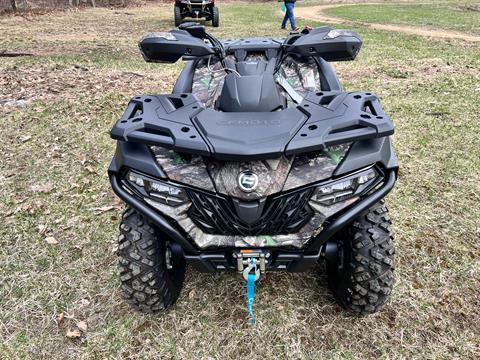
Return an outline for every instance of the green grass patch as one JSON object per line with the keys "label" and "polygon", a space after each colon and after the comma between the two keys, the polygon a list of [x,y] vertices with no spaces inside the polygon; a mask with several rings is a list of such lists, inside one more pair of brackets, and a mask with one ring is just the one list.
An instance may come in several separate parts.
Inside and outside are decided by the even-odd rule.
{"label": "green grass patch", "polygon": [[448,4],[442,3],[416,4],[412,3],[402,4],[355,5],[340,6],[324,10],[327,14],[347,19],[353,21],[372,23],[397,24],[403,24],[419,26],[427,26],[435,28],[452,29],[463,31],[480,33],[480,8],[478,4],[465,4],[453,2]]}

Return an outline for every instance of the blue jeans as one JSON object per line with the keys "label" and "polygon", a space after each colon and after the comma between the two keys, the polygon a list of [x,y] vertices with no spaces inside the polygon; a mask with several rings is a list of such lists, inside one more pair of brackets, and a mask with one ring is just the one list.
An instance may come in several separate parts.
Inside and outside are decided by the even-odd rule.
{"label": "blue jeans", "polygon": [[285,3],[286,12],[281,26],[282,28],[286,28],[287,21],[289,20],[291,25],[292,30],[294,30],[296,28],[294,16],[294,8],[295,4],[293,3]]}

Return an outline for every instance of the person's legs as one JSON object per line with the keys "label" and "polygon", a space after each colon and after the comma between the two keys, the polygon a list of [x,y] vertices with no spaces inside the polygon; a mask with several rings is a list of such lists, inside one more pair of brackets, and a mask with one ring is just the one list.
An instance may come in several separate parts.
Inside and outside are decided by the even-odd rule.
{"label": "person's legs", "polygon": [[291,25],[292,30],[296,30],[296,26],[294,16],[294,3],[286,3],[286,7],[287,11],[286,12],[286,16],[288,13],[288,17]]}
{"label": "person's legs", "polygon": [[283,29],[287,28],[286,27],[286,24],[289,19],[289,15],[288,4],[285,4],[285,15],[282,22],[281,27]]}

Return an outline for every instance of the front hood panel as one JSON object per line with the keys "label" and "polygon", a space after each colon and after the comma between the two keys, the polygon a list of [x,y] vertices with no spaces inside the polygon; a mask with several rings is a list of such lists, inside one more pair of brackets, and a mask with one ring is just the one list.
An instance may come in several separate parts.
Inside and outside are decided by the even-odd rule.
{"label": "front hood panel", "polygon": [[[206,191],[245,201],[253,201],[330,178],[338,165],[346,154],[351,144],[345,144],[330,147],[315,153],[289,157],[283,156],[277,159],[245,162],[225,161],[200,156],[180,154],[164,148],[156,146],[150,147],[157,162],[171,181]],[[287,247],[302,248],[315,236],[322,230],[324,221],[329,217],[353,203],[358,198],[353,198],[347,201],[330,206],[321,206],[317,204],[309,203],[313,211],[308,221],[296,233],[282,234],[262,234],[257,236],[223,235],[206,233],[193,222],[189,215],[189,211],[193,205],[189,203],[175,208],[144,198],[150,205],[176,221],[195,243],[200,248],[204,249],[214,247]],[[242,191],[238,184],[238,177],[241,172],[249,169],[259,177],[258,186],[255,191],[248,193]]]}
{"label": "front hood panel", "polygon": [[[238,162],[234,161],[225,161],[208,158],[204,158],[200,156],[182,155],[170,150],[156,146],[150,147],[157,162],[167,175],[170,180],[207,191],[215,192],[244,200],[254,200],[330,178],[352,144],[348,143],[329,147],[319,152],[289,157],[283,156],[277,159]],[[253,191],[248,193],[241,190],[238,183],[238,177],[245,170],[253,171],[258,177],[258,187]]]}

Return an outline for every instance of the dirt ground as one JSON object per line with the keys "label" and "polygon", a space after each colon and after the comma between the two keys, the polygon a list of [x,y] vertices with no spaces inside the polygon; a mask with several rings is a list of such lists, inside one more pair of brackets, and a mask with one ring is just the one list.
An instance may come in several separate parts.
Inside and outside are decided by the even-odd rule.
{"label": "dirt ground", "polygon": [[[461,38],[411,36],[403,32],[378,30],[367,24],[342,22],[361,34],[364,46],[355,62],[333,63],[346,90],[374,91],[397,128],[393,140],[400,164],[399,180],[387,200],[396,236],[396,284],[391,299],[383,311],[368,317],[357,317],[338,307],[328,289],[322,264],[304,274],[269,273],[258,283],[255,303],[256,327],[247,326],[244,281],[236,274],[198,274],[190,268],[179,301],[171,311],[150,316],[133,311],[123,299],[117,275],[116,240],[123,205],[112,192],[105,172],[116,148],[108,133],[132,96],[145,93],[169,93],[183,64],[165,65],[145,63],[138,52],[137,41],[147,31],[165,31],[174,27],[171,5],[150,5],[127,9],[91,9],[22,17],[12,16],[0,17],[0,51],[27,52],[34,55],[0,59],[0,154],[0,317],[0,358],[103,359],[107,358],[212,359],[264,358],[401,359],[477,359],[480,352],[480,247],[479,243],[480,227],[480,149],[478,117],[480,110],[480,43]],[[223,39],[257,36],[281,37],[279,3],[221,4],[221,27],[207,29]],[[299,25],[325,26],[326,20],[299,20]],[[338,20],[329,19],[329,24],[335,27]]]}

